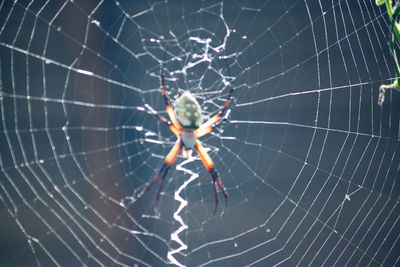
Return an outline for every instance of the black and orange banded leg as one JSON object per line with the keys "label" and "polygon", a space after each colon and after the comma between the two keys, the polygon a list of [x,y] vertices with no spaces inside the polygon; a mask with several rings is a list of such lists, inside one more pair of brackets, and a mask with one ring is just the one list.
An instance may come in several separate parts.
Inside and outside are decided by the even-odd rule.
{"label": "black and orange banded leg", "polygon": [[214,165],[210,157],[206,151],[205,152],[204,148],[198,140],[196,142],[195,148],[203,163],[207,170],[211,175],[213,179],[213,183],[216,205],[213,213],[214,215],[217,209],[219,200],[218,195],[216,184],[217,183],[223,194],[225,199],[225,204],[226,206],[228,196],[224,187],[217,173],[214,168]]}
{"label": "black and orange banded leg", "polygon": [[199,138],[209,133],[216,127],[223,122],[220,119],[224,114],[225,113],[230,101],[233,91],[233,86],[230,90],[228,97],[223,107],[219,112],[206,122],[199,127],[195,132],[196,138]]}
{"label": "black and orange banded leg", "polygon": [[182,142],[180,138],[179,138],[167,156],[163,164],[158,172],[146,188],[145,192],[152,187],[152,186],[159,178],[161,175],[161,180],[159,188],[156,196],[156,200],[158,200],[160,196],[164,181],[168,171],[172,166],[176,160],[182,148]]}
{"label": "black and orange banded leg", "polygon": [[162,122],[167,125],[174,134],[178,137],[180,136],[180,131],[175,128],[171,121],[167,119],[161,115],[149,105],[147,104],[145,104],[145,105],[153,115],[154,115]]}

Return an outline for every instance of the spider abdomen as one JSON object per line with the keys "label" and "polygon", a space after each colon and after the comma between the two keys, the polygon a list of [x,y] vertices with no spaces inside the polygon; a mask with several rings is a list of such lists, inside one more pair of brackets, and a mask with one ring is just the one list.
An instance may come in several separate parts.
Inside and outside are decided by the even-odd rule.
{"label": "spider abdomen", "polygon": [[194,130],[198,128],[202,123],[202,119],[201,108],[199,104],[193,95],[189,92],[185,92],[175,101],[174,106],[174,111],[177,118],[180,124],[183,129]]}

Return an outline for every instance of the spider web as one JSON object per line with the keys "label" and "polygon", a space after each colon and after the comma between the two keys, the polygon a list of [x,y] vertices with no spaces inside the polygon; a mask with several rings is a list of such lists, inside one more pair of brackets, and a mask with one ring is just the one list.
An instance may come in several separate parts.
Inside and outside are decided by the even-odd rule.
{"label": "spider web", "polygon": [[[382,109],[377,105],[379,85],[393,81],[395,75],[388,42],[390,23],[385,9],[376,7],[373,0],[345,1],[129,1],[6,1],[0,3],[0,117],[0,198],[1,264],[11,266],[54,265],[156,266],[253,265],[271,266],[316,265],[376,265],[395,266],[400,262],[399,93],[389,91]],[[144,188],[155,175],[177,138],[152,113],[152,108],[167,117],[160,87],[160,70],[165,75],[168,94],[172,101],[187,90],[196,95],[206,120],[222,107],[232,85],[235,92],[221,127],[201,139],[212,159],[229,195],[226,208],[221,202],[217,214],[213,216],[214,196],[210,177],[197,155],[187,159],[179,158],[168,174],[160,201],[154,201],[158,183],[148,192],[142,194]]]}

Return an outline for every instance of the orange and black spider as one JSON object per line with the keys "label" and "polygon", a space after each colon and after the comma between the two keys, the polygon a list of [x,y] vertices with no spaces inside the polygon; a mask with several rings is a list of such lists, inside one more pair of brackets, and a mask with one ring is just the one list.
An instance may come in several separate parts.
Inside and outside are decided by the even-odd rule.
{"label": "orange and black spider", "polygon": [[166,94],[166,88],[163,74],[161,74],[161,79],[162,91],[165,102],[167,112],[169,116],[170,120],[165,118],[148,105],[146,105],[149,109],[161,122],[165,123],[176,136],[177,140],[175,144],[165,159],[163,164],[158,172],[149,184],[144,191],[147,191],[158,179],[161,175],[161,182],[155,199],[158,200],[163,186],[164,180],[168,171],[176,160],[178,155],[182,151],[183,156],[187,158],[191,156],[193,149],[195,149],[207,170],[212,175],[215,198],[215,206],[214,213],[216,212],[218,205],[217,183],[225,198],[226,203],[228,195],[216,171],[212,160],[198,139],[199,138],[209,133],[216,127],[221,124],[223,120],[221,118],[225,112],[229,104],[233,91],[233,87],[231,87],[228,97],[223,107],[219,112],[206,122],[202,124],[202,111],[200,106],[195,97],[189,92],[183,93],[176,101],[173,108]]}

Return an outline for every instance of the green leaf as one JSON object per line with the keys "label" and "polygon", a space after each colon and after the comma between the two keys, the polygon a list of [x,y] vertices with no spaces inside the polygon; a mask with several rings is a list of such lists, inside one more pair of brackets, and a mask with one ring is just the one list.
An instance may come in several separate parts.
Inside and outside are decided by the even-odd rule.
{"label": "green leaf", "polygon": [[386,1],[387,0],[376,0],[376,5],[379,6],[383,5]]}

